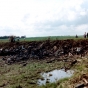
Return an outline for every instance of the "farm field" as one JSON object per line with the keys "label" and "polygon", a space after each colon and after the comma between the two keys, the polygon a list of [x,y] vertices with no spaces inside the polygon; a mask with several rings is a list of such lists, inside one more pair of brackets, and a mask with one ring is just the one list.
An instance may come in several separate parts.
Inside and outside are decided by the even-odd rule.
{"label": "farm field", "polygon": [[[0,43],[0,76],[0,88],[76,88],[74,87],[79,88],[78,86],[79,84],[79,86],[83,84],[83,85],[87,86],[85,80],[88,81],[88,40],[86,39],[79,39],[76,41],[73,39],[68,39],[68,38],[64,40],[60,39],[61,40],[53,40],[33,41],[33,40],[29,42],[29,41],[20,42],[10,43],[8,42]],[[72,70],[74,72],[71,77],[66,77],[62,79],[58,80],[55,81],[57,82],[50,83],[48,78],[46,81],[46,83],[47,84],[39,86],[38,82],[39,79],[44,80],[45,78],[41,76],[41,74],[49,72],[55,70],[59,70],[63,69],[66,73],[68,70]],[[52,76],[52,74],[49,74],[49,76]]]}
{"label": "farm field", "polygon": [[[50,38],[50,40],[59,40],[72,39],[83,39],[83,36],[79,36],[78,38],[75,38],[75,36],[50,36],[48,37],[28,37],[24,39],[25,38],[20,38],[20,41],[37,41],[48,40],[46,39]],[[8,39],[0,39],[0,42],[8,42]]]}

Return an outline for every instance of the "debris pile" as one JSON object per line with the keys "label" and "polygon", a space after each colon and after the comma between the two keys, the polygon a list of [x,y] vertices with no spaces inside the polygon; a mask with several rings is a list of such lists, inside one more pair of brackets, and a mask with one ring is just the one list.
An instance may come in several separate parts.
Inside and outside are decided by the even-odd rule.
{"label": "debris pile", "polygon": [[80,78],[81,81],[82,79],[82,83],[78,84],[77,84],[75,88],[88,88],[88,80],[87,82],[88,78],[88,74],[83,74]]}
{"label": "debris pile", "polygon": [[[12,42],[0,44],[0,56],[3,56],[2,60],[6,61],[4,62],[8,64],[9,64],[21,61],[21,60],[36,59],[44,59],[48,58],[53,57],[57,58],[65,56],[64,57],[70,57],[76,55],[80,55],[81,57],[85,55],[87,53],[88,49],[88,40],[76,40],[78,41],[74,40],[57,40],[53,41],[47,40],[45,41],[39,41],[25,42],[27,41],[23,42]],[[75,63],[74,61],[72,64],[71,62],[71,65]],[[62,58],[64,59],[66,58]]]}

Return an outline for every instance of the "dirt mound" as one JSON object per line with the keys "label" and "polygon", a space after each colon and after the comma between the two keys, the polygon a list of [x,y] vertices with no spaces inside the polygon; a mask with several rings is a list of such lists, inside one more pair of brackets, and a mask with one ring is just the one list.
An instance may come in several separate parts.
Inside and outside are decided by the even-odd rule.
{"label": "dirt mound", "polygon": [[70,39],[66,40],[58,40],[52,41],[48,40],[44,41],[37,41],[27,42],[23,42],[7,43],[0,43],[0,56],[4,56],[3,57],[2,59],[6,62],[4,63],[10,64],[16,62],[18,62],[22,60],[35,59],[44,59],[48,57],[48,58],[51,57],[60,58],[58,57],[64,56],[69,57],[67,56],[81,55],[81,57],[87,53],[88,49],[88,42],[87,38],[86,40],[71,40],[73,39],[69,40]]}

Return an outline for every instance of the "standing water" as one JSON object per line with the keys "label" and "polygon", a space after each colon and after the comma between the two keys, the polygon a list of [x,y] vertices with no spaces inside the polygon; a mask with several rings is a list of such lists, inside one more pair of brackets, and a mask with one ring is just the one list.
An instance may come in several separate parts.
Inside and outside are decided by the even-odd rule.
{"label": "standing water", "polygon": [[45,80],[39,79],[38,81],[38,85],[44,85],[48,82],[47,81],[50,83],[51,83],[55,82],[63,78],[70,77],[71,77],[74,71],[70,70],[69,70],[65,72],[64,69],[60,69],[62,70],[54,70],[50,72],[46,73],[41,73],[41,75],[44,79]]}

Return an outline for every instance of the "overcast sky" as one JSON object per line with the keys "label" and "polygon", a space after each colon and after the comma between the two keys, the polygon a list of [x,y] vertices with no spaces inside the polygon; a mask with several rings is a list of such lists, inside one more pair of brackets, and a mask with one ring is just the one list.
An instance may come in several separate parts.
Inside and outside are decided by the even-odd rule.
{"label": "overcast sky", "polygon": [[14,35],[19,36],[26,35],[28,37],[45,36],[51,36],[70,35],[74,35],[79,34],[77,35],[82,35],[86,32],[88,32],[88,0],[0,0],[0,36],[7,35]]}

